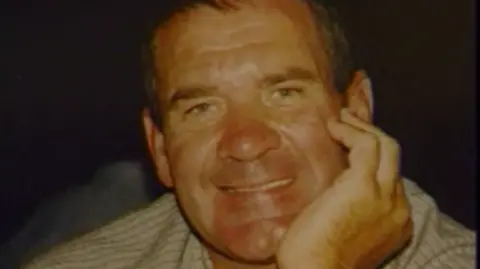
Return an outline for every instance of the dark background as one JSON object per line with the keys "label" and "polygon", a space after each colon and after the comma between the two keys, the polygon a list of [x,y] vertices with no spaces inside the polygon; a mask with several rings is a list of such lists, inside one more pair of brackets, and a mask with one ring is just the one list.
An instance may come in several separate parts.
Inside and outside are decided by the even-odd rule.
{"label": "dark background", "polygon": [[[136,1],[102,1],[88,6],[82,1],[56,1],[40,0],[33,4],[23,1],[10,1],[2,8],[2,20],[1,63],[7,67],[2,72],[0,103],[0,131],[1,135],[0,154],[0,211],[1,217],[0,242],[13,234],[41,200],[71,185],[86,183],[100,165],[117,160],[144,158],[146,153],[139,120],[139,113],[143,100],[139,42],[139,15],[141,9]],[[346,27],[357,63],[367,70],[373,81],[376,103],[375,122],[399,140],[403,148],[403,174],[416,182],[436,199],[441,209],[469,227],[474,227],[476,145],[474,124],[475,119],[475,53],[473,0],[448,1],[444,0],[365,0],[361,1],[339,1],[338,8]]]}

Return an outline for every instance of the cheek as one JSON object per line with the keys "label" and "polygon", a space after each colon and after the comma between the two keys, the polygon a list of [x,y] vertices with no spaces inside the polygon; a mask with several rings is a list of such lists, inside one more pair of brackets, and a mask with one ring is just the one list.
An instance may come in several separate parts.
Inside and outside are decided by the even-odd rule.
{"label": "cheek", "polygon": [[326,127],[326,122],[322,122],[322,124],[317,126],[307,126],[304,130],[302,139],[300,143],[303,148],[310,156],[311,162],[315,163],[314,167],[321,167],[326,173],[330,170],[337,170],[344,166],[344,153],[341,146],[330,135]]}
{"label": "cheek", "polygon": [[215,148],[215,144],[211,134],[198,134],[195,139],[179,136],[173,141],[169,141],[168,157],[170,162],[172,176],[174,183],[175,192],[181,206],[188,218],[201,234],[209,233],[213,220],[213,211],[212,211],[214,200],[215,190],[207,179],[202,178],[203,171],[209,167],[209,163]]}
{"label": "cheek", "polygon": [[176,195],[180,202],[181,206],[183,210],[187,216],[187,218],[200,233],[205,236],[206,235],[212,234],[212,230],[214,214],[215,202],[215,194],[214,190],[210,189],[203,189],[195,186],[192,188],[181,188],[183,187],[176,188]]}
{"label": "cheek", "polygon": [[201,175],[203,170],[208,167],[209,159],[215,151],[214,136],[211,132],[206,132],[202,133],[196,133],[195,135],[185,134],[176,134],[174,139],[168,141],[168,158],[173,179],[180,184],[185,185],[194,185],[201,182]]}
{"label": "cheek", "polygon": [[300,147],[311,150],[318,147],[315,145],[329,144],[333,142],[326,128],[327,121],[331,114],[326,111],[322,111],[314,107],[306,107],[299,110],[295,111],[288,115],[283,117],[278,121],[280,126],[288,132],[292,138],[293,142]]}
{"label": "cheek", "polygon": [[335,176],[341,172],[346,166],[346,156],[341,147],[331,136],[327,129],[327,120],[334,115],[330,110],[311,109],[310,111],[305,110],[293,121],[284,127],[290,136],[291,142],[297,150],[303,156],[313,172],[316,179],[323,184],[330,184]]}

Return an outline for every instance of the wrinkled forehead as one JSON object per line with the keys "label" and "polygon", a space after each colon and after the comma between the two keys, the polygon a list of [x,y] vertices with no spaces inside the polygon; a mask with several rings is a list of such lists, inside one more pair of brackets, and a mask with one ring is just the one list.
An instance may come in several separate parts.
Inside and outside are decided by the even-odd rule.
{"label": "wrinkled forehead", "polygon": [[220,48],[234,45],[232,39],[248,42],[250,41],[241,39],[249,39],[253,42],[257,39],[261,41],[261,38],[284,33],[303,35],[307,39],[316,39],[315,23],[309,7],[303,0],[229,0],[235,9],[220,10],[207,5],[199,5],[179,14],[175,14],[168,23],[157,29],[153,42],[156,56],[164,56],[192,47],[197,47],[201,45],[207,47]]}

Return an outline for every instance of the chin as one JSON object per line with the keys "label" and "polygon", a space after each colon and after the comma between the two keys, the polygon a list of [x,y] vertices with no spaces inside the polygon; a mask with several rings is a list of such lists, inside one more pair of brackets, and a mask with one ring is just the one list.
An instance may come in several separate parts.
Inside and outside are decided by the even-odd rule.
{"label": "chin", "polygon": [[293,216],[283,216],[275,218],[254,221],[232,228],[228,233],[224,233],[218,238],[222,238],[224,253],[233,260],[245,263],[254,264],[261,264],[265,265],[274,263],[276,259],[276,254],[284,235]]}
{"label": "chin", "polygon": [[244,244],[235,244],[227,247],[227,252],[229,257],[235,260],[247,263],[256,264],[268,264],[274,262],[276,254],[278,247],[278,242],[269,242],[270,246],[257,246],[258,242],[244,242]]}
{"label": "chin", "polygon": [[[212,260],[224,259],[229,261],[234,264],[242,264],[257,265],[262,266],[271,265],[276,263],[276,254],[278,245],[272,246],[268,249],[264,249],[260,250],[250,247],[245,248],[239,245],[232,245],[228,246],[224,245],[220,247],[219,241],[216,245],[202,240],[207,248],[209,253]],[[246,245],[253,245],[255,242],[249,242],[251,243]]]}
{"label": "chin", "polygon": [[237,263],[256,265],[267,265],[272,264],[276,262],[276,258],[277,246],[273,246],[268,249],[261,249],[250,247],[252,248],[239,248],[239,246],[228,246],[223,249],[224,250],[220,250],[214,251],[218,254],[225,257],[230,260]]}
{"label": "chin", "polygon": [[276,257],[275,253],[272,254],[263,256],[256,254],[255,256],[245,257],[235,256],[230,258],[238,262],[245,263],[243,264],[260,265],[268,265],[276,263]]}

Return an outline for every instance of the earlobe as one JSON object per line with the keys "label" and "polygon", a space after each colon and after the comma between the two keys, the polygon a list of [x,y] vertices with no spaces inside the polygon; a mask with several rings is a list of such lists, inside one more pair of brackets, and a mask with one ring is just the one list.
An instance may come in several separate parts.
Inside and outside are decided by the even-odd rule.
{"label": "earlobe", "polygon": [[173,182],[170,171],[170,168],[166,154],[164,142],[164,135],[161,133],[151,117],[148,109],[143,109],[142,114],[142,120],[144,128],[145,136],[148,148],[149,153],[155,166],[157,174],[160,180],[166,187],[171,188],[173,187]]}
{"label": "earlobe", "polygon": [[361,119],[367,122],[372,122],[373,108],[373,98],[372,87],[370,79],[364,71],[356,71],[352,81],[345,93],[346,95],[346,104],[350,111],[355,115]]}

